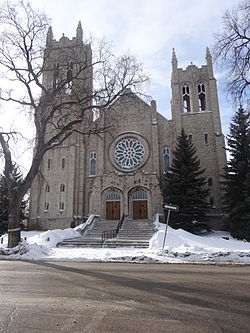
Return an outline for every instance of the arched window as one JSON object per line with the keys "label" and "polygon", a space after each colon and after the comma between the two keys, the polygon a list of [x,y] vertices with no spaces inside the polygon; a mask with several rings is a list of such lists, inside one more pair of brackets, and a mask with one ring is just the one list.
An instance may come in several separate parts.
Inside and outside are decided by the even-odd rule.
{"label": "arched window", "polygon": [[66,74],[66,81],[65,90],[66,94],[71,95],[72,93],[72,87],[73,71],[73,62],[71,62],[67,65]]}
{"label": "arched window", "polygon": [[50,190],[50,185],[48,184],[46,184],[45,189],[45,197],[44,208],[44,212],[48,212],[49,208]]}
{"label": "arched window", "polygon": [[147,200],[147,192],[143,190],[139,190],[135,192],[132,194],[132,200]]}
{"label": "arched window", "polygon": [[198,90],[199,106],[199,111],[202,111],[206,109],[206,104],[205,89],[205,85],[203,84],[199,84],[198,86]]}
{"label": "arched window", "polygon": [[61,167],[64,171],[65,167],[65,158],[62,158],[61,165]]}
{"label": "arched window", "polygon": [[62,184],[60,186],[60,194],[59,207],[59,211],[62,212],[64,210],[65,206],[65,186],[66,185]]}
{"label": "arched window", "polygon": [[211,187],[213,186],[213,178],[211,177],[209,177],[207,181],[208,182],[208,186]]}
{"label": "arched window", "polygon": [[65,186],[66,185],[62,184],[60,186],[60,192],[65,192]]}
{"label": "arched window", "polygon": [[170,165],[170,151],[168,147],[163,147],[162,153],[163,165],[163,173],[167,173],[169,169]]}
{"label": "arched window", "polygon": [[120,201],[120,193],[117,191],[110,191],[112,192],[108,192],[106,195],[106,201]]}
{"label": "arched window", "polygon": [[189,86],[185,85],[184,85],[182,89],[183,99],[183,112],[191,112],[190,95],[190,91]]}
{"label": "arched window", "polygon": [[216,207],[214,198],[210,197],[210,208],[211,208],[215,209]]}
{"label": "arched window", "polygon": [[90,152],[90,176],[95,176],[96,174],[96,152]]}
{"label": "arched window", "polygon": [[57,88],[57,87],[59,83],[59,63],[55,63],[54,65],[53,80],[53,87],[54,89]]}

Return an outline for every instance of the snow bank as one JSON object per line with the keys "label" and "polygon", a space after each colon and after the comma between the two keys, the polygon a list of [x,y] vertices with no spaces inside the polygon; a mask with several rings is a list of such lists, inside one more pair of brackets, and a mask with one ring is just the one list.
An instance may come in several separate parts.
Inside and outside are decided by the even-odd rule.
{"label": "snow bank", "polygon": [[145,249],[127,248],[117,248],[113,249],[103,248],[57,248],[56,244],[67,238],[79,237],[80,233],[75,230],[80,226],[74,229],[56,230],[52,230],[44,232],[39,231],[23,232],[21,234],[23,241],[19,246],[14,249],[6,249],[7,243],[7,233],[2,237],[3,243],[0,242],[0,259],[18,259],[41,260],[68,261],[104,261],[141,262],[150,263],[154,262],[165,263],[209,262],[214,263],[221,262],[250,264],[250,243],[245,242],[234,239],[226,232],[217,231],[199,236],[189,233],[181,229],[177,230],[168,227],[166,240],[164,250],[162,250],[163,241],[166,225],[159,223],[158,216],[155,223],[158,230],[152,238],[151,237],[149,248]]}

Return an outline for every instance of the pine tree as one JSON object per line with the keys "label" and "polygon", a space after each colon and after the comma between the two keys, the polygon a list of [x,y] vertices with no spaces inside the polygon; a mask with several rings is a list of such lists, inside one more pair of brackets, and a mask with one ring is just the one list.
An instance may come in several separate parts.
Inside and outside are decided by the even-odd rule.
{"label": "pine tree", "polygon": [[225,192],[224,199],[224,208],[226,215],[226,221],[230,232],[233,237],[250,241],[250,114],[240,107],[236,112],[231,122],[227,139],[228,145],[228,151],[230,152],[231,158],[225,169],[224,179],[223,183]]}
{"label": "pine tree", "polygon": [[166,180],[166,186],[165,193],[167,202],[178,205],[179,209],[179,213],[171,213],[170,218],[170,225],[175,228],[181,228],[194,233],[198,233],[205,229],[209,230],[209,228],[205,222],[206,218],[206,212],[208,208],[208,204],[206,200],[209,192],[206,186],[206,178],[203,176],[205,169],[201,169],[199,161],[196,154],[196,149],[185,133],[183,129],[182,129],[181,133],[177,139],[177,144],[172,156],[174,156],[171,167]]}
{"label": "pine tree", "polygon": [[[8,224],[9,205],[8,192],[8,185],[6,179],[6,178],[3,173],[0,177],[0,235],[3,233],[7,232]],[[18,171],[17,167],[14,167],[14,170],[12,176],[16,184],[17,184],[22,181],[22,175],[20,171]],[[21,205],[20,218],[20,219],[24,219],[25,218],[24,213],[25,210],[27,205],[27,201],[23,200]]]}

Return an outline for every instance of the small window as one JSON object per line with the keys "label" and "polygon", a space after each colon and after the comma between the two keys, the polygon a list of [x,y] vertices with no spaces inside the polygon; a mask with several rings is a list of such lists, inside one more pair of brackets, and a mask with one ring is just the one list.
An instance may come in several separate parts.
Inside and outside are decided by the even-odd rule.
{"label": "small window", "polygon": [[96,176],[96,152],[91,152],[90,155],[90,176]]}
{"label": "small window", "polygon": [[45,188],[46,193],[47,192],[50,192],[50,185],[48,183]]}
{"label": "small window", "polygon": [[191,143],[192,141],[192,134],[189,134],[188,137],[189,142]]}
{"label": "small window", "polygon": [[167,173],[169,169],[170,165],[170,151],[168,147],[163,147],[162,153],[163,152],[162,156],[163,164],[163,173]]}
{"label": "small window", "polygon": [[182,89],[183,95],[183,112],[191,112],[190,95],[190,91],[188,86],[186,85],[184,85]]}
{"label": "small window", "polygon": [[211,187],[213,186],[213,179],[214,178],[210,177],[208,179],[208,186]]}
{"label": "small window", "polygon": [[206,108],[206,102],[205,89],[205,85],[203,84],[199,84],[198,86],[198,90],[199,106],[199,111],[204,111]]}
{"label": "small window", "polygon": [[48,159],[47,163],[47,167],[49,171],[51,169],[51,165],[52,165],[51,159]]}
{"label": "small window", "polygon": [[62,184],[60,186],[60,192],[65,192],[65,186],[66,185]]}
{"label": "small window", "polygon": [[59,210],[62,211],[64,211],[64,202],[60,202],[59,206]]}
{"label": "small window", "polygon": [[204,135],[204,141],[207,146],[208,143],[208,135],[206,132]]}
{"label": "small window", "polygon": [[49,204],[50,203],[46,202],[44,204],[44,212],[48,212],[49,208]]}
{"label": "small window", "polygon": [[65,167],[65,158],[63,158],[61,162],[61,167],[64,171]]}
{"label": "small window", "polygon": [[211,208],[215,209],[216,207],[214,198],[210,197],[210,208]]}
{"label": "small window", "polygon": [[53,79],[53,87],[54,89],[58,87],[59,83],[59,63],[55,63],[57,64],[54,64],[54,68]]}

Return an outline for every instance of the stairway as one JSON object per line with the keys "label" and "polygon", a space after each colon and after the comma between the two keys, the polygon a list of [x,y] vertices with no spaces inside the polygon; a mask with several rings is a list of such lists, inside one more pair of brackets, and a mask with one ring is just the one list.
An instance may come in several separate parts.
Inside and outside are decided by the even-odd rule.
{"label": "stairway", "polygon": [[116,229],[119,222],[119,220],[95,220],[95,221],[91,227],[87,229],[87,231],[80,237],[75,238],[65,239],[60,243],[56,246],[73,247],[102,247],[103,242],[102,241],[102,233],[103,231]]}
{"label": "stairway", "polygon": [[122,228],[119,232],[116,238],[109,239],[104,242],[103,247],[126,247],[147,248],[149,245],[149,241],[150,239],[156,231],[153,222],[150,220],[125,220],[123,224]]}
{"label": "stairway", "polygon": [[155,231],[153,222],[149,220],[129,220],[125,219],[123,225],[118,234],[116,238],[107,239],[102,243],[102,232],[104,231],[117,229],[116,228],[119,222],[118,220],[98,220],[94,222],[90,229],[89,229],[80,237],[68,239],[63,240],[58,246],[69,247],[103,247],[107,248],[126,247],[147,248],[149,245],[149,241]]}

